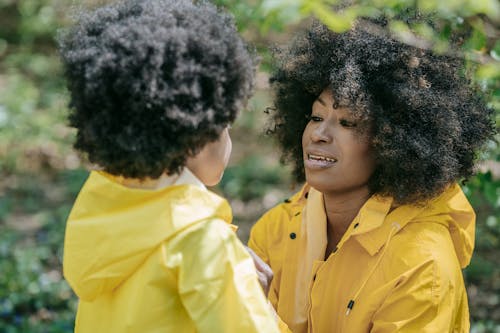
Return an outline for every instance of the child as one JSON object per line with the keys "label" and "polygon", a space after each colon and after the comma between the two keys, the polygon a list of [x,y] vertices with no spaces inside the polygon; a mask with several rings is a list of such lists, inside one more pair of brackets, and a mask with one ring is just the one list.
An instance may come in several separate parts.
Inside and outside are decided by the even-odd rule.
{"label": "child", "polygon": [[232,218],[229,203],[204,188],[218,183],[227,164],[231,150],[228,128],[252,90],[255,63],[236,31],[231,17],[218,11],[214,6],[204,2],[194,4],[187,0],[125,0],[82,15],[77,24],[60,36],[60,48],[71,96],[70,124],[77,129],[76,147],[102,170],[91,172],[76,201],[68,219],[64,252],[64,275],[80,299],[75,332],[176,332],[277,332],[277,325],[260,287],[252,260],[229,226]]}

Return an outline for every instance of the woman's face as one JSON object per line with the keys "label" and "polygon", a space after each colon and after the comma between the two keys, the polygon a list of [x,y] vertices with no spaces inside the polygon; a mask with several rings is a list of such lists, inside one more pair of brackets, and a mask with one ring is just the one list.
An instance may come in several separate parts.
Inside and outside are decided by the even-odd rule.
{"label": "woman's face", "polygon": [[368,181],[375,169],[375,163],[372,149],[367,136],[359,133],[356,128],[358,124],[348,108],[333,108],[334,100],[330,89],[325,89],[313,104],[310,120],[303,133],[302,142],[305,173],[307,182],[316,189],[324,193],[345,193],[367,188]]}

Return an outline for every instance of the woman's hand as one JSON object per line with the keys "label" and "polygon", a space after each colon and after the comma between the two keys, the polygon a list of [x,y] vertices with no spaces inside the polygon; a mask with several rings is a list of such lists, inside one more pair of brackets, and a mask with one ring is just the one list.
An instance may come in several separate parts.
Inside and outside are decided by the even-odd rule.
{"label": "woman's hand", "polygon": [[273,272],[269,265],[268,265],[250,248],[245,246],[247,250],[251,256],[254,262],[257,272],[260,283],[266,296],[267,297],[273,276]]}

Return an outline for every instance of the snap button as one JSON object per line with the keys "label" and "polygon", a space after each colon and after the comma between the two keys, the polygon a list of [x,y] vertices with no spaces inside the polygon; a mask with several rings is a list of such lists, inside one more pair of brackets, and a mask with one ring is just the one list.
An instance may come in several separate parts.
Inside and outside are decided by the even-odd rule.
{"label": "snap button", "polygon": [[289,235],[292,240],[296,238],[296,233],[292,232],[293,233],[289,233],[291,234]]}

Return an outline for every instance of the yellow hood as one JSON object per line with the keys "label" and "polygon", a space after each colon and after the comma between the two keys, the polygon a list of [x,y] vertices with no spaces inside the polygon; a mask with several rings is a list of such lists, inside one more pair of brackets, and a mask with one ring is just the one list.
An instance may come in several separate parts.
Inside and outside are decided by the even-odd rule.
{"label": "yellow hood", "polygon": [[447,226],[452,239],[456,255],[462,268],[465,268],[470,263],[475,243],[475,224],[476,216],[472,207],[459,186],[455,184],[443,194],[430,203],[430,205],[421,211],[421,213],[411,222],[426,221],[432,220],[443,225]]}
{"label": "yellow hood", "polygon": [[[77,294],[82,300],[91,301],[101,294],[111,291],[133,274],[146,259],[163,241],[167,240],[191,225],[215,217],[231,223],[231,209],[225,200],[212,193],[194,185],[176,185],[157,190],[130,189],[113,181],[111,176],[100,172],[92,172],[80,193],[68,218],[64,248],[64,276]],[[188,200],[190,205],[184,205]]]}
{"label": "yellow hood", "polygon": [[439,196],[422,206],[415,206],[407,205],[401,206],[388,213],[392,204],[392,199],[374,197],[367,202],[360,212],[361,216],[371,216],[370,223],[364,223],[356,230],[352,234],[365,249],[372,255],[378,252],[386,242],[391,229],[396,225],[398,230],[403,230],[408,223],[433,222],[445,226],[448,230],[451,236],[457,258],[463,269],[470,263],[474,247],[475,235],[475,212],[457,183],[453,185]]}

